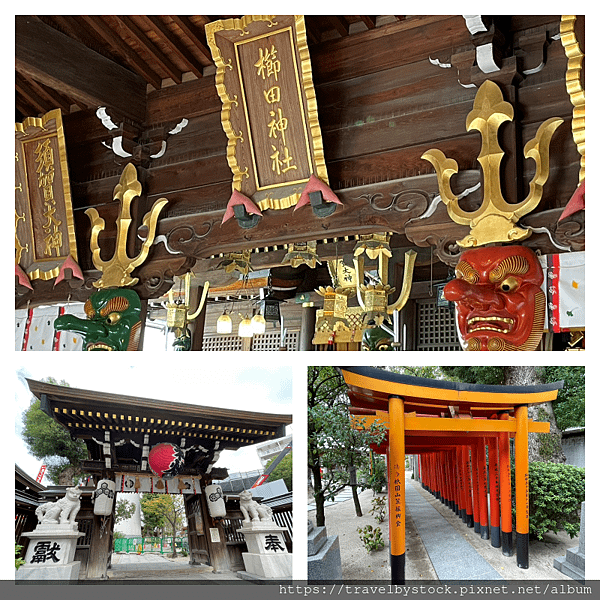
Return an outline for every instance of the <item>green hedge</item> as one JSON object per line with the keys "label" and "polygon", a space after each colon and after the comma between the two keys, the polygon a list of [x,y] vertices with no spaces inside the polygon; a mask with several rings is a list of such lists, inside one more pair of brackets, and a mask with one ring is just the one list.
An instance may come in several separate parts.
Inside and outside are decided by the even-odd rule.
{"label": "green hedge", "polygon": [[[561,530],[565,531],[573,538],[579,534],[580,524],[580,512],[581,504],[585,499],[585,469],[570,465],[553,463],[531,462],[529,466],[530,535],[535,535],[539,540],[543,539],[543,534],[549,531],[556,533]],[[513,517],[516,513],[514,506],[514,469],[513,472]]]}

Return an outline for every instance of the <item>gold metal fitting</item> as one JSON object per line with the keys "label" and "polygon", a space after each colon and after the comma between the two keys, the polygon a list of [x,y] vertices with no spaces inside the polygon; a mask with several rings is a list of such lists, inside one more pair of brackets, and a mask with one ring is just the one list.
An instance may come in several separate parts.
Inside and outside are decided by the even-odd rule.
{"label": "gold metal fitting", "polygon": [[518,220],[536,208],[542,197],[543,187],[549,176],[549,144],[556,129],[564,120],[552,117],[540,125],[535,137],[524,146],[525,158],[533,158],[536,164],[536,172],[530,183],[530,189],[527,198],[520,203],[510,204],[504,200],[501,189],[500,166],[504,153],[498,142],[498,129],[504,121],[512,121],[514,114],[513,107],[504,100],[499,86],[488,79],[480,87],[474,101],[473,109],[467,117],[466,124],[467,131],[475,129],[481,133],[482,145],[478,160],[482,168],[484,193],[481,206],[472,213],[459,208],[458,198],[451,190],[450,179],[458,170],[457,162],[445,156],[443,152],[437,149],[428,150],[422,157],[435,167],[441,199],[447,206],[448,214],[455,223],[471,226],[470,234],[457,242],[460,247],[473,247],[498,242],[510,242],[519,241],[529,237],[531,231],[517,226]]}
{"label": "gold metal fitting", "polygon": [[144,216],[142,224],[147,230],[147,236],[137,257],[132,259],[127,256],[127,243],[128,231],[132,221],[130,207],[133,200],[141,194],[142,188],[138,180],[135,166],[130,163],[124,169],[119,182],[113,191],[113,200],[118,200],[121,204],[120,214],[117,220],[117,236],[115,252],[112,258],[108,261],[102,260],[100,256],[100,247],[98,243],[98,237],[105,227],[105,222],[96,209],[90,208],[84,212],[89,217],[92,226],[90,246],[94,266],[104,274],[98,281],[92,284],[97,288],[124,287],[135,285],[139,279],[130,277],[130,273],[145,261],[155,237],[158,216],[163,207],[169,202],[164,197],[156,201],[149,212]]}

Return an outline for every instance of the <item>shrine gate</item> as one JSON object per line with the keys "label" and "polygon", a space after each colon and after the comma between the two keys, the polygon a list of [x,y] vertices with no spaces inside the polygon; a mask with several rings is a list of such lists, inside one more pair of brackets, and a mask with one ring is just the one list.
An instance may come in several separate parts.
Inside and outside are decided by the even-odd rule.
{"label": "shrine gate", "polygon": [[[214,467],[222,450],[235,450],[247,445],[268,441],[285,436],[285,426],[291,423],[291,415],[261,413],[217,408],[72,388],[27,379],[29,389],[40,401],[41,409],[69,431],[73,438],[82,439],[86,444],[89,456],[82,464],[83,472],[93,474],[95,486],[101,478],[115,481],[117,493],[134,492],[174,493],[183,495],[188,523],[188,537],[191,564],[208,564],[216,571],[231,570],[235,557],[230,554],[223,519],[211,517],[205,492],[206,486],[227,477],[227,469]],[[89,531],[89,551],[86,557],[80,557],[87,562],[87,579],[106,578],[107,567],[110,561],[114,513],[105,521],[82,502],[80,515],[88,515],[88,522],[80,524],[80,530]],[[178,475],[164,480],[151,472],[148,462],[149,451],[156,445],[166,442],[178,445],[186,458]]]}
{"label": "shrine gate", "polygon": [[368,423],[383,422],[387,429],[386,441],[372,449],[387,456],[391,578],[394,583],[405,584],[405,458],[407,454],[419,455],[420,477],[424,486],[460,514],[463,520],[485,539],[490,539],[493,547],[501,547],[505,555],[512,555],[511,473],[509,439],[514,437],[515,451],[516,555],[518,567],[529,568],[529,541],[528,433],[549,433],[551,424],[528,420],[527,406],[555,400],[563,382],[529,386],[512,386],[469,384],[408,376],[372,367],[340,367],[348,389],[352,414]]}

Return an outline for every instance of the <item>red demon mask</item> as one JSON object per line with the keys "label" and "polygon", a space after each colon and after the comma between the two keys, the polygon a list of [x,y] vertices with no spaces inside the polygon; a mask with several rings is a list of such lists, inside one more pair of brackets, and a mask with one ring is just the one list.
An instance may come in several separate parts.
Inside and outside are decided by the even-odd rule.
{"label": "red demon mask", "polygon": [[545,304],[545,297],[541,288],[543,273],[540,263],[532,250],[522,246],[476,248],[463,252],[455,269],[456,279],[448,283],[443,290],[445,298],[456,303],[456,317],[459,337],[463,350],[536,350],[543,332]]}

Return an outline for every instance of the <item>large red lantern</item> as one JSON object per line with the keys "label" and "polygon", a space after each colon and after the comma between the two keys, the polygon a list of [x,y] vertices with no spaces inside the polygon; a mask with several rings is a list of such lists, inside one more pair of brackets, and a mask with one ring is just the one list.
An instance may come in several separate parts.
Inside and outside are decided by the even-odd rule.
{"label": "large red lantern", "polygon": [[175,444],[165,442],[156,445],[149,451],[148,461],[151,469],[154,474],[164,479],[170,479],[179,474],[184,464],[184,455],[182,450]]}

